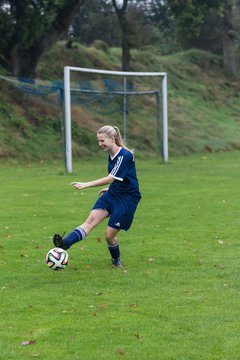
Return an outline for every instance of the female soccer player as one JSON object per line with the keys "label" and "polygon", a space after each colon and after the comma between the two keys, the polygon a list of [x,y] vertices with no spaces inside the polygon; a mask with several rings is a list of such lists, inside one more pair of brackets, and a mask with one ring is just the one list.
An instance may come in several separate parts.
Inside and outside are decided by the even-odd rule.
{"label": "female soccer player", "polygon": [[109,188],[102,189],[99,193],[100,196],[94,205],[86,221],[79,226],[63,239],[58,233],[53,236],[53,241],[55,246],[67,250],[75,243],[85,238],[89,233],[95,227],[106,218],[109,217],[108,224],[106,229],[105,236],[111,256],[112,264],[113,267],[122,267],[120,256],[120,251],[117,236],[120,230],[128,230],[131,226],[136,208],[141,198],[138,181],[136,173],[135,160],[132,152],[125,147],[119,128],[107,125],[100,128],[97,133],[97,137],[99,145],[103,150],[109,153],[108,162],[108,175],[103,178],[86,182],[73,182],[72,184],[76,189],[80,190],[91,187],[104,186],[110,184]]}

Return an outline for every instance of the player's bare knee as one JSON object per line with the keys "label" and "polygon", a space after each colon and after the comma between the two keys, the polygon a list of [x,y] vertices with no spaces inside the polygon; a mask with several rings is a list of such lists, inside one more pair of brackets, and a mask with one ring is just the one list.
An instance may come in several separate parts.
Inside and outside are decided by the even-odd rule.
{"label": "player's bare knee", "polygon": [[105,235],[105,239],[109,246],[110,245],[115,245],[116,241],[117,241],[115,237],[116,236],[110,236],[110,235],[106,233]]}

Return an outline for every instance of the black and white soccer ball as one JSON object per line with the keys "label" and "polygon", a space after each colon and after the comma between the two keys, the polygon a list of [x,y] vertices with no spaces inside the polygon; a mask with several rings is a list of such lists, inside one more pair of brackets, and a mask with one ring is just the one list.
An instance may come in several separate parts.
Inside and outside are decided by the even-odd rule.
{"label": "black and white soccer ball", "polygon": [[67,267],[69,258],[68,254],[64,249],[56,247],[57,248],[53,248],[50,250],[49,251],[46,256],[46,262],[47,266],[53,270],[59,271],[64,269]]}

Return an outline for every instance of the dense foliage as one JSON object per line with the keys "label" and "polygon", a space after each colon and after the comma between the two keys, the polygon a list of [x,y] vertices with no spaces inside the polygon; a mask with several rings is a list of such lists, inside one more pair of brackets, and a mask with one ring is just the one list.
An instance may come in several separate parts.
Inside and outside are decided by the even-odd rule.
{"label": "dense foliage", "polygon": [[2,65],[10,70],[16,76],[27,77],[34,78],[36,66],[42,53],[48,49],[67,32],[69,26],[73,20],[84,0],[55,0],[51,1],[45,0],[23,0],[19,1],[11,0],[8,1],[0,0],[0,29],[1,33],[0,42],[0,60]]}
{"label": "dense foliage", "polygon": [[43,0],[24,0],[20,1],[12,0],[0,0],[0,29],[1,33],[0,44],[0,64],[16,76],[27,77],[34,77],[36,73],[36,67],[42,54],[46,52],[56,41],[62,38],[68,39],[68,46],[71,47],[73,40],[88,45],[97,40],[102,40],[109,46],[122,47],[122,68],[126,70],[130,67],[131,53],[132,48],[142,49],[151,46],[157,47],[160,54],[170,54],[180,50],[195,48],[203,49],[223,56],[225,65],[235,74],[238,67],[239,38],[240,0],[193,0],[189,1],[177,0],[153,0],[149,2],[142,0],[123,0],[120,7],[118,0],[70,0],[55,0],[51,1]]}
{"label": "dense foliage", "polygon": [[[130,48],[143,48],[150,45],[158,48],[160,54],[169,54],[184,49],[198,48],[212,52],[216,54],[223,55],[225,64],[231,71],[235,73],[237,68],[240,29],[238,25],[240,16],[239,15],[240,4],[239,0],[201,0],[186,1],[178,0],[155,0],[148,2],[141,0],[137,1],[133,0],[123,1],[123,4],[127,5],[127,11],[126,18],[127,22],[123,27],[119,17],[119,22],[113,11],[114,0],[108,2],[103,0],[96,1],[90,0],[84,3],[73,25],[73,36],[76,40],[88,45],[97,39],[105,41],[110,46],[124,46],[126,41],[122,41],[126,30],[129,34],[128,39]],[[231,62],[229,58],[233,59]]]}

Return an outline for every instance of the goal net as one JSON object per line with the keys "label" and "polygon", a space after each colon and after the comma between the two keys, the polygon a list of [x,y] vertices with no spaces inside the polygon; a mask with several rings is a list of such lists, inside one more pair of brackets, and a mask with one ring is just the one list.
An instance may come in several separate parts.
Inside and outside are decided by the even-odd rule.
{"label": "goal net", "polygon": [[[72,173],[72,125],[73,109],[77,106],[86,107],[91,113],[95,113],[104,118],[104,124],[108,123],[112,123],[120,128],[125,141],[129,141],[132,147],[132,141],[137,135],[137,129],[142,144],[149,143],[149,145],[156,142],[159,151],[164,161],[168,161],[168,135],[167,102],[167,73],[163,72],[129,72],[102,70],[82,68],[66,66],[64,69],[64,91],[65,113],[65,152],[66,172]],[[153,134],[149,138],[147,134]]]}

